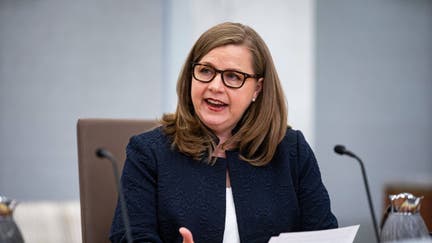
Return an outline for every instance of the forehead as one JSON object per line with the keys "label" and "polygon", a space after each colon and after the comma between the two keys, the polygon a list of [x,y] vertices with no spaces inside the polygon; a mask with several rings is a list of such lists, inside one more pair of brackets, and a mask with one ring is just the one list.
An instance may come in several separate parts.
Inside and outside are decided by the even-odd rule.
{"label": "forehead", "polygon": [[217,47],[213,49],[205,55],[203,57],[200,61],[200,63],[210,64],[214,66],[219,69],[238,69],[244,71],[253,72],[252,63],[252,55],[249,49],[244,45],[226,45],[224,46]]}

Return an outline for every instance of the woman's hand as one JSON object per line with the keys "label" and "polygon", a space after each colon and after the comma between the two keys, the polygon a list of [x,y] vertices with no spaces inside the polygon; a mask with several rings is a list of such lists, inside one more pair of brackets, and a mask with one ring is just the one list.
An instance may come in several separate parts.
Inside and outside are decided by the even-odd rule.
{"label": "woman's hand", "polygon": [[191,231],[184,227],[181,227],[179,230],[179,231],[183,238],[183,243],[194,243],[193,238]]}

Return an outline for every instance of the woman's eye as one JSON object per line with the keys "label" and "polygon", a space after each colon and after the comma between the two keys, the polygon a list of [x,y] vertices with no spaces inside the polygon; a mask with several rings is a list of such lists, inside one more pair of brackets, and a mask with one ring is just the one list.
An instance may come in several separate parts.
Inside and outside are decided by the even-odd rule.
{"label": "woman's eye", "polygon": [[230,80],[231,81],[241,81],[242,79],[241,75],[235,72],[226,72],[225,74],[225,78]]}
{"label": "woman's eye", "polygon": [[199,73],[206,74],[212,74],[213,73],[212,69],[207,67],[204,67],[199,70],[201,72]]}

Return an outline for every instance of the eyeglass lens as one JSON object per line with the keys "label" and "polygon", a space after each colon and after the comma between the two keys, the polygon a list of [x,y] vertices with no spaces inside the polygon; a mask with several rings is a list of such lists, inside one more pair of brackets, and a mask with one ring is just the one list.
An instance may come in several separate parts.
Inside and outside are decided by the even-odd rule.
{"label": "eyeglass lens", "polygon": [[221,73],[222,79],[225,85],[229,87],[231,87],[238,88],[242,86],[246,78],[244,74],[236,71],[230,70],[218,70],[210,66],[201,64],[195,64],[194,67],[193,71],[194,77],[198,80],[202,82],[209,82],[213,80],[217,74],[217,73]]}

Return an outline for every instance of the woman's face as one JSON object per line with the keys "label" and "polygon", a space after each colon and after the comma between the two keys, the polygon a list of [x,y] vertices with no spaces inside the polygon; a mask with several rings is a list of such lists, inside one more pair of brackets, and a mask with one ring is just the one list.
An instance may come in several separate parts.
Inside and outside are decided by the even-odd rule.
{"label": "woman's face", "polygon": [[[253,99],[256,99],[262,87],[262,77],[258,80],[254,78],[248,78],[241,88],[235,89],[225,86],[222,80],[221,74],[217,73],[216,77],[212,81],[205,83],[199,81],[192,77],[191,96],[194,108],[196,113],[202,122],[216,134],[222,142],[231,136],[231,132],[241,118]],[[252,56],[250,51],[244,45],[227,45],[219,47],[213,49],[200,60],[199,63],[211,66],[218,70],[234,70],[254,75],[254,71],[252,67]]]}

